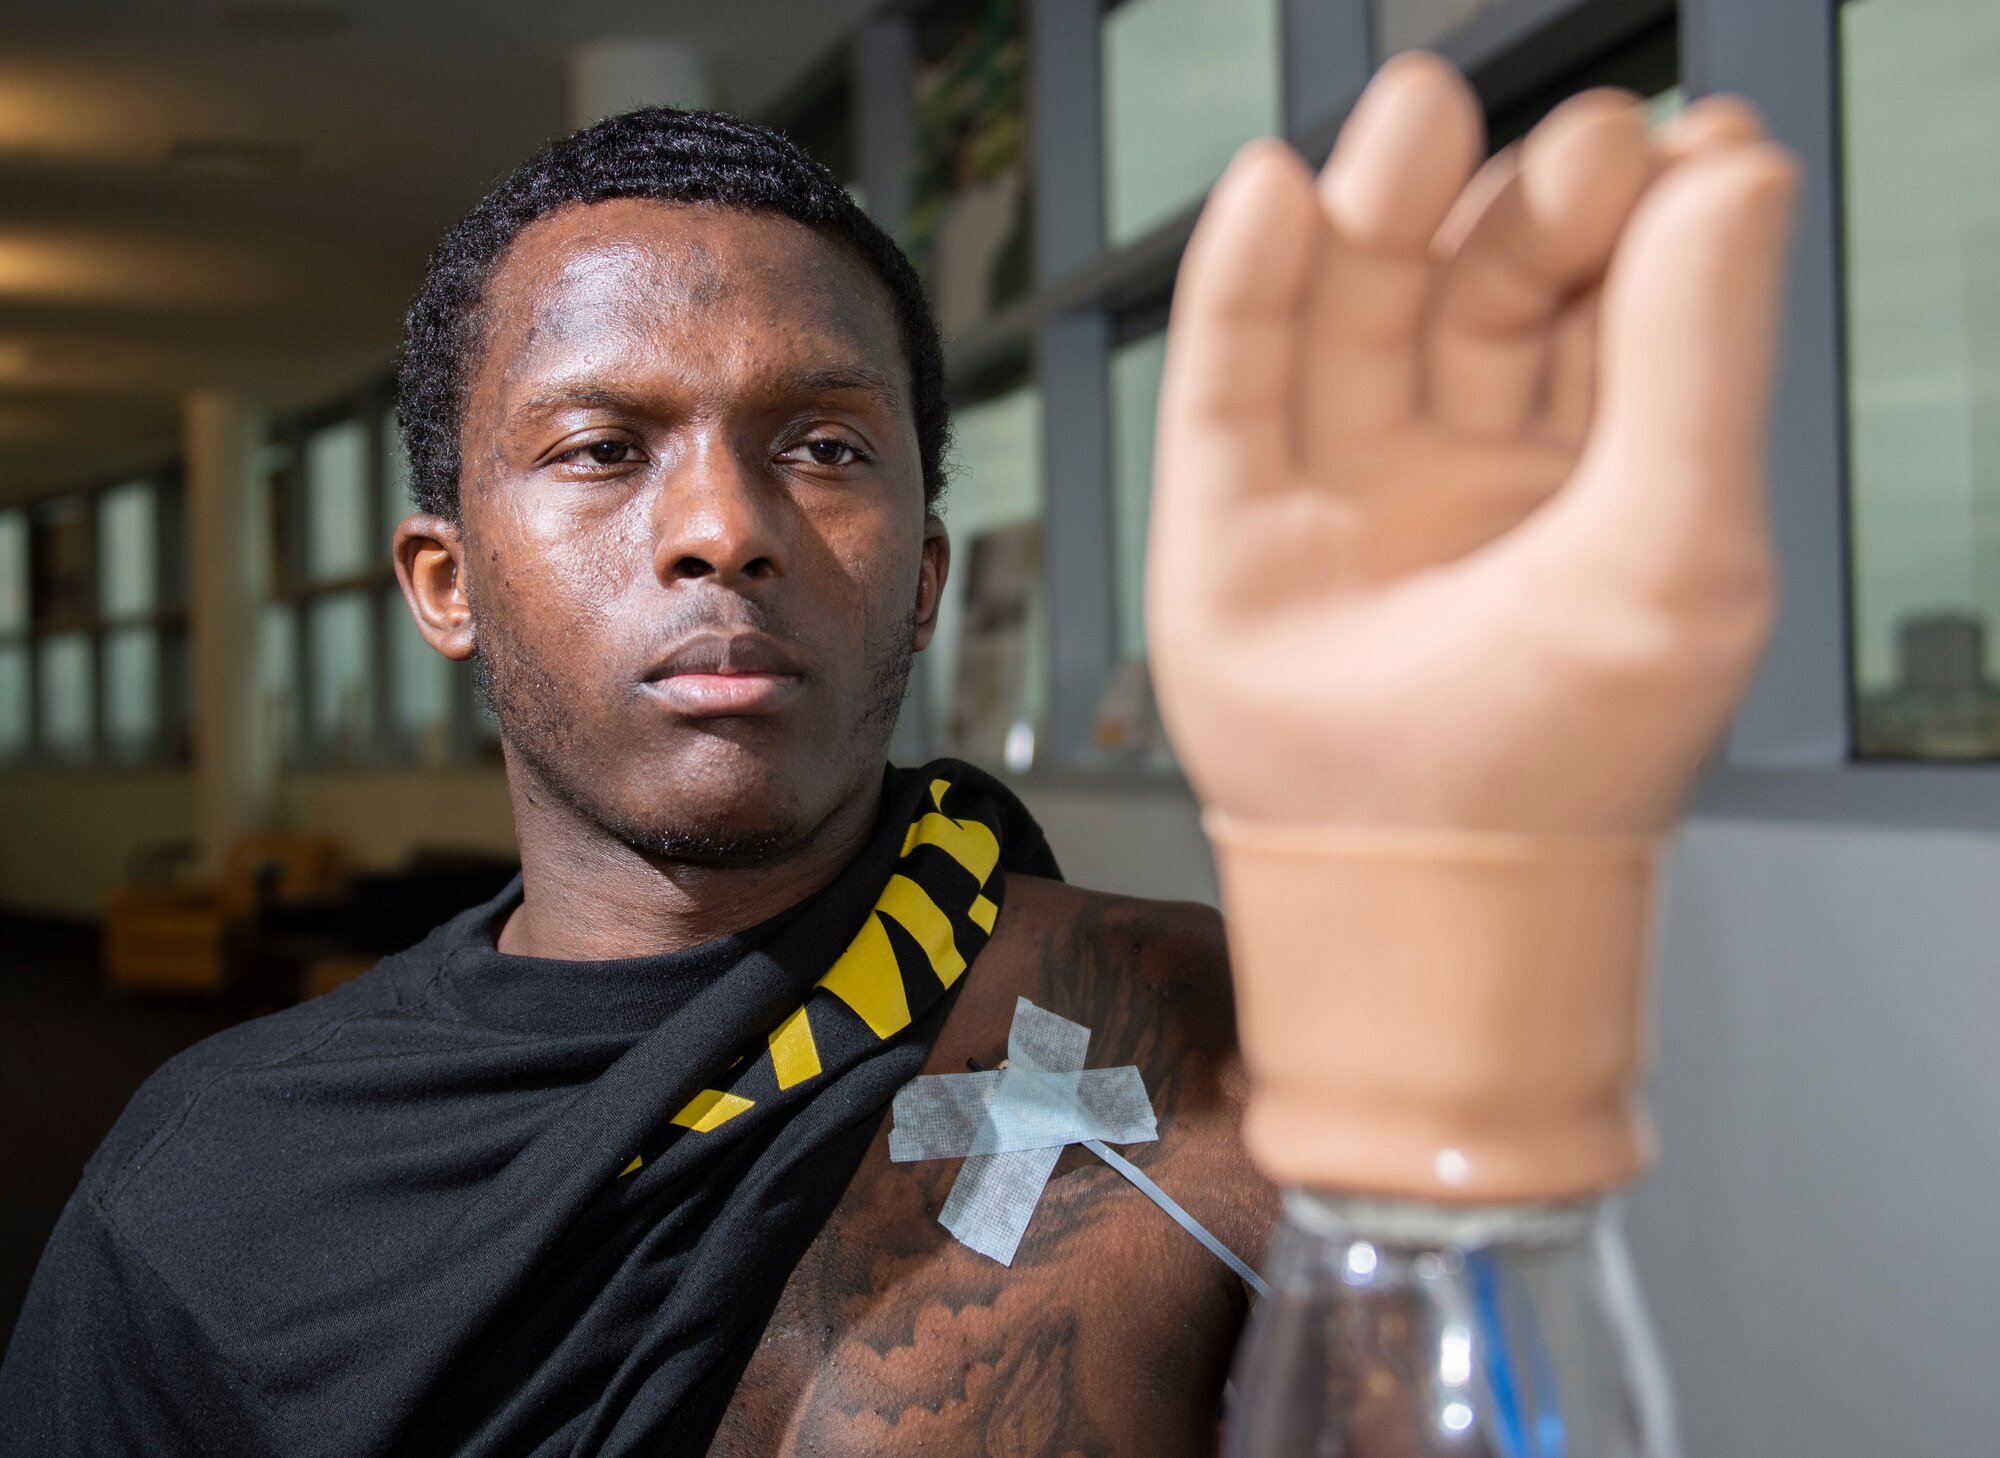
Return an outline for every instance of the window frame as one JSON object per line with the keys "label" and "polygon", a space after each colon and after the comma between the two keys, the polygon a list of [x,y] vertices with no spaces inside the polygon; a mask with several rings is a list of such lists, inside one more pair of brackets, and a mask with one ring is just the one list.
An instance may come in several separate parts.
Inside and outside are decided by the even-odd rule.
{"label": "window frame", "polygon": [[[26,753],[0,761],[0,775],[58,772],[100,774],[187,768],[191,761],[185,490],[181,465],[176,459],[5,507],[22,515],[28,526],[28,617],[25,629],[0,633],[0,646],[27,650],[26,711],[29,732]],[[142,482],[154,492],[154,604],[143,612],[109,615],[102,605],[102,513],[108,493]],[[106,729],[105,646],[110,635],[133,629],[150,630],[158,643],[158,717],[152,737],[137,753],[112,753]],[[87,612],[53,626],[37,619],[33,539],[36,514],[72,498],[84,502]],[[90,644],[91,733],[86,751],[76,755],[55,754],[46,741],[41,710],[41,665],[48,640],[82,632]]]}
{"label": "window frame", "polygon": [[[287,771],[362,770],[497,763],[498,746],[479,730],[477,693],[470,671],[455,665],[451,674],[446,755],[442,761],[426,760],[419,745],[405,741],[396,724],[396,690],[392,659],[396,612],[407,612],[388,545],[396,522],[387,512],[385,466],[395,429],[394,381],[381,379],[292,415],[275,427],[271,443],[278,459],[271,474],[274,551],[269,605],[287,609],[291,652],[292,739],[281,759]],[[311,527],[305,478],[308,440],[315,433],[352,420],[364,425],[364,534],[371,547],[357,572],[316,580],[310,576]],[[315,723],[311,700],[314,654],[309,620],[316,601],[361,592],[367,615],[367,683],[372,706],[370,727],[357,753],[347,753]]]}
{"label": "window frame", "polygon": [[[1774,136],[1801,157],[1805,175],[1772,434],[1772,527],[1786,582],[1785,604],[1756,682],[1695,792],[1693,810],[1710,816],[1989,830],[2000,818],[2000,765],[1859,761],[1853,757],[1848,450],[1842,258],[1837,0],[1502,0],[1433,47],[1468,74],[1492,117],[1502,117],[1611,57],[1658,26],[1678,20],[1681,88],[1689,99],[1722,90],[1746,95],[1761,108]],[[946,348],[953,388],[1026,347],[1042,384],[1051,622],[1062,625],[1049,651],[1050,756],[1033,774],[1095,785],[1130,778],[1126,771],[1091,768],[1091,719],[1114,657],[1107,367],[1117,315],[1168,289],[1200,203],[1120,248],[1106,248],[1102,147],[1049,145],[1049,138],[1101,138],[1099,27],[1105,0],[1029,0],[1029,95],[1035,255],[1031,292]],[[1312,163],[1321,162],[1376,64],[1371,0],[1280,0],[1282,111],[1288,137]],[[911,41],[906,8],[889,4],[864,24],[853,41],[858,166],[874,215],[894,233],[907,210]]]}
{"label": "window frame", "polygon": [[1684,74],[1690,96],[1724,90],[1746,95],[1761,107],[1774,136],[1799,155],[1804,177],[1772,441],[1773,530],[1786,584],[1784,606],[1756,685],[1693,800],[1697,813],[1721,817],[1990,832],[2000,820],[2000,763],[1857,760],[1853,755],[1852,572],[1840,89],[1840,0],[1683,0]]}
{"label": "window frame", "polygon": [[[1041,428],[1046,431],[1046,393],[1036,375],[1033,355],[1021,354],[990,361],[979,374],[953,382],[949,403],[954,420],[962,414],[1024,390],[1033,391],[1042,415]],[[930,698],[927,667],[920,658],[911,673],[911,687],[905,701],[903,721],[899,721],[891,758],[909,759],[956,752],[948,739],[949,714],[936,716]],[[1037,478],[1041,488],[1038,509],[1043,535],[1040,593],[1044,611],[1051,598],[1050,565],[1047,559],[1049,492],[1037,466]],[[952,536],[952,576],[968,571],[972,536]],[[1037,755],[1050,734],[1047,701],[1034,725]],[[948,481],[943,503],[947,520],[957,479]]]}

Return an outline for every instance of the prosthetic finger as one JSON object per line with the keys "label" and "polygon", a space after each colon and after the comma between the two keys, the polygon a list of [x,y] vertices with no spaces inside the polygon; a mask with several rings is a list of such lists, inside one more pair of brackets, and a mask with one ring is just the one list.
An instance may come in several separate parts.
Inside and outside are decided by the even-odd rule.
{"label": "prosthetic finger", "polygon": [[1481,191],[1477,215],[1440,234],[1439,249],[1448,251],[1429,334],[1427,396],[1433,416],[1447,428],[1473,435],[1510,435],[1524,429],[1544,398],[1552,353],[1552,326],[1566,303],[1603,274],[1618,238],[1658,167],[1636,100],[1622,92],[1600,90],[1573,98],[1555,111],[1514,154],[1503,154],[1487,165],[1493,176]]}
{"label": "prosthetic finger", "polygon": [[[1218,184],[1189,245],[1177,284],[1158,415],[1157,477],[1148,542],[1149,620],[1157,624],[1201,616],[1233,581],[1215,569],[1219,547],[1242,540],[1246,504],[1280,492],[1300,479],[1298,455],[1299,320],[1307,268],[1321,224],[1304,162],[1283,144],[1264,142],[1245,147]],[[1172,594],[1154,593],[1150,584],[1172,584]]]}
{"label": "prosthetic finger", "polygon": [[1595,409],[1602,308],[1601,288],[1590,288],[1562,307],[1552,327],[1546,403],[1541,426],[1550,439],[1571,449],[1579,446],[1587,437]]}
{"label": "prosthetic finger", "polygon": [[[1579,446],[1588,435],[1596,403],[1602,306],[1602,287],[1591,287],[1564,305],[1555,320],[1542,427],[1549,439],[1569,449]],[[1717,96],[1699,99],[1675,115],[1656,133],[1655,147],[1666,167],[1729,147],[1761,141],[1765,133],[1756,110],[1738,97]]]}
{"label": "prosthetic finger", "polygon": [[1329,227],[1314,265],[1307,321],[1304,382],[1306,459],[1319,471],[1336,465],[1345,442],[1407,422],[1417,410],[1420,328],[1432,271],[1429,244],[1484,152],[1483,121],[1476,98],[1456,72],[1434,57],[1415,52],[1388,63],[1356,106],[1320,178],[1319,195]]}
{"label": "prosthetic finger", "polygon": [[1670,170],[1636,216],[1606,288],[1601,403],[1571,512],[1582,550],[1624,582],[1680,600],[1704,593],[1718,572],[1747,581],[1769,578],[1763,496],[1766,402],[1775,365],[1776,326],[1797,173],[1789,154],[1765,142],[1702,153]]}
{"label": "prosthetic finger", "polygon": [[1293,476],[1299,310],[1317,227],[1309,174],[1297,155],[1281,143],[1259,142],[1243,148],[1213,192],[1184,257],[1173,301],[1173,322],[1162,385],[1159,438],[1161,457],[1189,463],[1190,469],[1173,473],[1174,480],[1199,481],[1206,500],[1156,499],[1156,511],[1165,517],[1183,512],[1198,522],[1212,511],[1227,512],[1242,495],[1273,489]]}
{"label": "prosthetic finger", "polygon": [[1664,159],[1669,163],[1687,160],[1703,153],[1754,143],[1766,139],[1760,114],[1749,103],[1735,96],[1701,97],[1667,121],[1661,130],[1659,143]]}

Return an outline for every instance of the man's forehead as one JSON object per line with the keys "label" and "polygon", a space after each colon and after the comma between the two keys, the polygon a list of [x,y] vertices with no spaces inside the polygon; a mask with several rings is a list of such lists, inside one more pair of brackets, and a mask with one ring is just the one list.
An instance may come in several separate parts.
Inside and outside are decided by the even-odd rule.
{"label": "man's forehead", "polygon": [[789,351],[812,350],[873,360],[892,377],[902,373],[895,323],[886,289],[846,247],[782,215],[703,205],[622,199],[562,209],[524,228],[489,279],[484,308],[487,337],[511,376],[532,358],[629,347],[687,347],[720,325],[737,350],[764,339]]}

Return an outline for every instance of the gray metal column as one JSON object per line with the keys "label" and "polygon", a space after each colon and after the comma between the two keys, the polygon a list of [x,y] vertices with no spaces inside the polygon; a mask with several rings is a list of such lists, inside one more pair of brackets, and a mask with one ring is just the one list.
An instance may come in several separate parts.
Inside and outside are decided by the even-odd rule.
{"label": "gray metal column", "polygon": [[854,82],[856,145],[859,180],[870,215],[890,236],[902,239],[909,215],[911,202],[915,53],[914,33],[906,16],[890,13],[876,16],[861,27],[853,41],[852,59]]}
{"label": "gray metal column", "polygon": [[1773,524],[1784,575],[1784,607],[1758,682],[1731,731],[1725,762],[1732,767],[1830,766],[1845,763],[1850,746],[1847,570],[1846,431],[1839,155],[1837,0],[1687,0],[1683,7],[1683,70],[1690,93],[1740,92],[1761,107],[1774,136],[1800,154],[1805,176],[1773,434]]}
{"label": "gray metal column", "polygon": [[[1097,704],[1112,665],[1114,650],[1109,395],[1110,319],[1103,309],[1093,308],[1044,320],[1035,334],[1036,365],[1044,403],[1045,570],[1049,611],[1049,742],[1057,765],[1076,765],[1088,755]],[[1029,0],[1030,130],[1033,148],[1037,288],[1043,288],[1093,263],[1105,249],[1099,0]]]}
{"label": "gray metal column", "polygon": [[1287,138],[1299,143],[1325,135],[1335,118],[1345,113],[1364,87],[1374,67],[1370,0],[1281,0],[1281,38],[1284,96],[1283,114]]}
{"label": "gray metal column", "polygon": [[1033,144],[1037,286],[1053,283],[1095,259],[1104,248],[1104,203],[1099,0],[1029,0],[1030,132]]}
{"label": "gray metal column", "polygon": [[1093,311],[1060,317],[1045,324],[1038,334],[1038,367],[1045,398],[1046,570],[1051,635],[1050,734],[1057,764],[1074,765],[1089,757],[1095,712],[1115,656],[1109,398],[1110,320],[1103,312]]}

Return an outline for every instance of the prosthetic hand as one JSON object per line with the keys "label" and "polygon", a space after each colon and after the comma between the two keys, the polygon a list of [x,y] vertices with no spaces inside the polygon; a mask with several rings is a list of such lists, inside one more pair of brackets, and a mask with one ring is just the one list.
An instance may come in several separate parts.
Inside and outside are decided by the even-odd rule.
{"label": "prosthetic hand", "polygon": [[1390,63],[1362,99],[1318,179],[1278,143],[1247,148],[1215,190],[1180,271],[1162,393],[1147,611],[1158,694],[1170,734],[1203,805],[1222,880],[1253,1099],[1245,1133],[1256,1159],[1282,1185],[1460,1204],[1563,1200],[1613,1188],[1641,1166],[1642,966],[1654,852],[1752,670],[1773,612],[1774,578],[1762,503],[1764,430],[1795,168],[1739,102],[1700,102],[1654,139],[1632,97],[1604,91],[1570,100],[1523,142],[1486,163],[1477,99],[1443,62],[1416,54]]}
{"label": "prosthetic hand", "polygon": [[1476,1453],[1676,1458],[1672,1400],[1610,1211],[1598,1200],[1642,1165],[1643,968],[1654,851],[1752,669],[1773,613],[1773,571],[1762,511],[1763,431],[1794,169],[1740,104],[1701,102],[1656,142],[1630,98],[1599,92],[1568,102],[1520,146],[1485,164],[1477,102],[1442,62],[1411,56],[1389,65],[1360,103],[1318,181],[1282,146],[1246,150],[1216,190],[1181,268],[1161,404],[1147,618],[1161,709],[1204,810],[1222,881],[1252,1095],[1245,1136],[1258,1162],[1289,1191],[1264,1300],[1240,1351],[1228,1447],[1234,1458],[1322,1451],[1377,1458]]}

